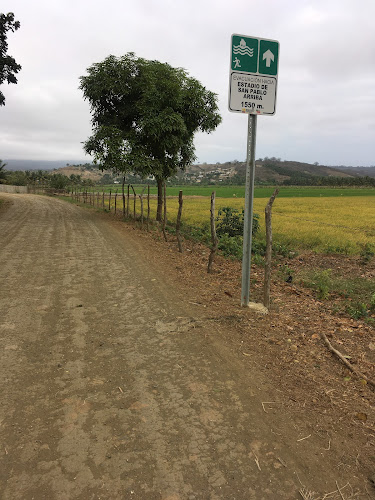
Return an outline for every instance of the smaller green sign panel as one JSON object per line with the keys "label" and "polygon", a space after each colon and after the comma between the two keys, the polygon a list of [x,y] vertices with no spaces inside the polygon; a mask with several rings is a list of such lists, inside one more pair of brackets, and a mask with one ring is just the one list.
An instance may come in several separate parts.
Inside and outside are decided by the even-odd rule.
{"label": "smaller green sign panel", "polygon": [[232,70],[250,73],[256,73],[258,65],[258,39],[234,35],[233,34],[232,41]]}
{"label": "smaller green sign panel", "polygon": [[259,67],[258,72],[261,74],[276,76],[277,75],[278,57],[279,44],[275,41],[265,40],[260,39],[259,62]]}

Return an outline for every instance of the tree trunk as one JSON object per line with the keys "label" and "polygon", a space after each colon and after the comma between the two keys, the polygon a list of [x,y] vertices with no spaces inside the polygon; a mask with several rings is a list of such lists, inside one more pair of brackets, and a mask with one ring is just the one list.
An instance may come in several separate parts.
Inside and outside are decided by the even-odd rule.
{"label": "tree trunk", "polygon": [[159,178],[157,178],[157,188],[158,192],[157,197],[157,209],[156,220],[160,222],[162,221],[163,209],[163,188],[164,182],[163,184],[163,179]]}
{"label": "tree trunk", "polygon": [[164,204],[163,223],[163,228],[162,226],[163,234],[164,238],[167,243],[167,240],[168,242],[166,233],[167,215],[166,196],[166,184],[164,180],[163,187],[163,200]]}
{"label": "tree trunk", "polygon": [[176,233],[178,245],[179,252],[182,253],[183,251],[181,237],[180,233],[181,221],[182,212],[183,200],[183,193],[180,189],[179,194],[179,207],[177,216],[176,227]]}

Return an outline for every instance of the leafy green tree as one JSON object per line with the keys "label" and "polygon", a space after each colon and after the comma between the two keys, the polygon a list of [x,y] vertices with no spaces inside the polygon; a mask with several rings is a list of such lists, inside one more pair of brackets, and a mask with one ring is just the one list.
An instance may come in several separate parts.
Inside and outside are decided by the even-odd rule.
{"label": "leafy green tree", "polygon": [[71,174],[69,177],[70,183],[74,185],[80,185],[82,181],[82,179],[81,175],[77,174]]}
{"label": "leafy green tree", "polygon": [[7,172],[7,183],[11,185],[20,186],[26,186],[27,184],[27,179],[26,175],[24,171],[11,171]]}
{"label": "leafy green tree", "polygon": [[[15,59],[7,54],[8,49],[7,36],[7,32],[10,31],[14,32],[20,28],[20,22],[14,20],[14,13],[2,14],[1,12],[0,17],[0,84],[3,84],[4,82],[16,84],[17,82],[16,74],[21,70],[21,66],[16,63]],[[0,106],[5,105],[5,97],[0,90]]]}
{"label": "leafy green tree", "polygon": [[157,217],[160,221],[162,209],[162,188],[165,180],[174,175],[179,169],[183,170],[195,160],[193,139],[196,131],[210,132],[215,129],[221,121],[218,111],[216,94],[208,90],[181,68],[173,68],[169,64],[138,58],[131,52],[120,58],[111,55],[103,61],[88,68],[88,76],[80,77],[80,88],[91,107],[93,134],[84,144],[85,151],[93,156],[103,169],[113,169],[119,173],[134,172],[144,177],[154,174],[158,187],[158,204]]}
{"label": "leafy green tree", "polygon": [[69,178],[66,176],[62,174],[51,174],[49,177],[49,184],[51,188],[58,189],[63,189],[67,188],[70,183]]}

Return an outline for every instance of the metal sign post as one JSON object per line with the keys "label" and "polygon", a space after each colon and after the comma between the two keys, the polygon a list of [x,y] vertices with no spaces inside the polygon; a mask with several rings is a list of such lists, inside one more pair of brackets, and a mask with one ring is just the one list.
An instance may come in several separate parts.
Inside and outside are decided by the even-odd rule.
{"label": "metal sign post", "polygon": [[264,39],[235,34],[231,38],[230,78],[229,85],[229,111],[248,114],[247,158],[246,163],[246,181],[243,244],[242,277],[241,306],[249,306],[252,235],[255,164],[256,131],[257,115],[275,115],[279,49],[279,41]]}
{"label": "metal sign post", "polygon": [[255,163],[256,129],[257,123],[257,116],[249,113],[248,118],[247,156],[246,167],[245,200],[244,219],[243,246],[242,271],[242,282],[241,305],[246,307],[249,303],[250,291],[251,250],[252,246],[253,203],[254,193]]}

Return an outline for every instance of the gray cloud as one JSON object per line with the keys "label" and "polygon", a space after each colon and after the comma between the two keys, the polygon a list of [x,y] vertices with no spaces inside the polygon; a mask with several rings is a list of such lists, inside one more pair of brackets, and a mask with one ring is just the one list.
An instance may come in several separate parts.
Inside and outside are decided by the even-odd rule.
{"label": "gray cloud", "polygon": [[121,55],[133,50],[138,56],[162,61],[184,68],[211,90],[218,94],[223,123],[210,135],[198,134],[195,141],[198,160],[211,162],[244,159],[246,151],[246,116],[228,112],[228,96],[230,37],[232,32],[280,40],[280,59],[277,110],[275,116],[258,118],[257,157],[270,156],[332,164],[375,164],[374,130],[375,126],[375,31],[372,26],[375,13],[375,3],[371,0],[363,0],[357,4],[347,0],[316,1],[298,0],[254,0],[244,6],[221,0],[142,0],[108,0],[104,3],[96,0],[56,0],[52,2],[20,0],[3,0],[2,12],[12,11],[21,22],[21,29],[8,35],[9,51],[22,66],[17,85],[1,86],[6,98],[6,106],[0,109],[0,158],[51,159],[73,158],[84,159],[82,144],[91,131],[89,109],[78,89],[79,78],[92,63],[101,61],[110,54]]}

